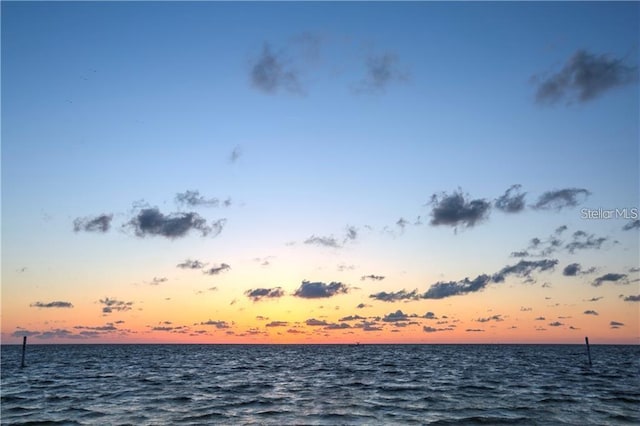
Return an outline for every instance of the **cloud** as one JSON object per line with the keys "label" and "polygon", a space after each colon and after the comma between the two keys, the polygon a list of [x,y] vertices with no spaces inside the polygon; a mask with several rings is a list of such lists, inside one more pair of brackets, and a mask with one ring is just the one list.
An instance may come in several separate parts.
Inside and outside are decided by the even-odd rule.
{"label": "cloud", "polygon": [[254,63],[251,68],[250,77],[253,86],[265,93],[269,94],[273,94],[281,90],[285,90],[292,93],[303,94],[303,90],[299,81],[299,77],[297,72],[286,64],[282,57],[273,52],[269,44],[265,43],[261,53]]}
{"label": "cloud", "polygon": [[574,263],[567,265],[563,270],[563,275],[566,276],[575,276],[579,273],[581,269],[581,265],[578,263]]}
{"label": "cloud", "polygon": [[371,306],[363,303],[361,303],[356,306],[357,309],[362,309],[368,307],[369,307]]}
{"label": "cloud", "polygon": [[204,325],[213,326],[218,329],[229,329],[230,325],[225,321],[216,321],[209,319],[209,320],[205,322],[201,322],[200,325]]}
{"label": "cloud", "polygon": [[73,304],[69,302],[61,301],[55,301],[47,303],[39,302],[40,301],[30,304],[31,307],[44,308],[72,308]]}
{"label": "cloud", "polygon": [[391,322],[408,321],[410,317],[410,316],[404,313],[400,310],[395,311],[397,312],[390,313],[386,315],[382,318],[382,321],[387,322]]}
{"label": "cloud", "polygon": [[350,316],[343,317],[338,320],[339,322],[350,321],[360,320],[364,320],[367,318],[356,315],[348,315]]}
{"label": "cloud", "polygon": [[[440,328],[436,328],[429,326],[423,326],[423,332],[427,333],[431,333],[443,331],[451,331],[455,329],[452,327]],[[466,331],[484,331],[482,330],[473,330],[469,329]]]}
{"label": "cloud", "polygon": [[628,276],[625,274],[611,273],[607,273],[603,275],[594,279],[591,286],[599,286],[606,282],[614,282],[624,284],[628,284]]}
{"label": "cloud", "polygon": [[281,287],[276,287],[274,288],[262,288],[250,289],[245,291],[245,295],[251,299],[255,302],[259,301],[264,298],[280,298],[285,294]]}
{"label": "cloud", "polygon": [[602,297],[594,297],[590,299],[589,298],[588,302],[596,302],[604,298]]}
{"label": "cloud", "polygon": [[225,272],[231,269],[230,265],[226,264],[227,263],[223,263],[219,266],[216,266],[203,271],[204,274],[211,275],[217,275],[223,272]]}
{"label": "cloud", "polygon": [[242,155],[243,154],[242,149],[240,146],[235,146],[237,147],[234,147],[229,157],[229,161],[232,163],[235,163]]}
{"label": "cloud", "polygon": [[638,295],[633,295],[627,296],[622,299],[625,301],[636,302],[640,302],[640,294]]}
{"label": "cloud", "polygon": [[419,298],[419,296],[416,289],[410,292],[405,291],[407,290],[402,289],[402,290],[396,292],[392,292],[388,293],[383,291],[378,293],[372,294],[368,297],[378,300],[388,302],[394,302],[400,300],[415,300]]}
{"label": "cloud", "polygon": [[99,232],[106,233],[110,228],[110,226],[113,216],[112,214],[103,214],[96,217],[92,217],[76,218],[74,221],[74,231],[77,232],[81,231],[92,232]]}
{"label": "cloud", "polygon": [[551,209],[560,210],[567,207],[574,207],[586,200],[591,194],[591,192],[585,189],[577,188],[567,188],[565,189],[556,190],[544,192],[538,199],[538,200],[532,207],[539,210],[549,210]]}
{"label": "cloud", "polygon": [[385,276],[375,275],[371,274],[369,275],[365,275],[361,277],[361,281],[368,280],[376,281],[380,281],[385,279]]}
{"label": "cloud", "polygon": [[594,310],[586,310],[582,313],[586,315],[591,315],[598,316],[598,313]]}
{"label": "cloud", "polygon": [[494,206],[498,209],[504,212],[509,213],[517,213],[522,211],[525,207],[525,203],[524,198],[527,193],[520,193],[521,185],[517,184],[507,189],[505,193],[495,201]]}
{"label": "cloud", "polygon": [[288,325],[288,322],[284,321],[272,321],[264,326],[269,327],[283,327]]}
{"label": "cloud", "polygon": [[549,326],[556,327],[563,326],[564,324],[558,321],[554,321],[556,322],[549,323]]}
{"label": "cloud", "polygon": [[623,226],[622,230],[625,230],[640,229],[640,219],[634,219],[636,220],[632,220]]}
{"label": "cloud", "polygon": [[163,277],[157,278],[159,277],[154,277],[150,284],[153,285],[158,285],[161,283],[168,281],[169,280],[165,277]]}
{"label": "cloud", "polygon": [[464,331],[469,332],[484,332],[484,330],[482,329],[467,329]]}
{"label": "cloud", "polygon": [[530,256],[529,252],[525,250],[521,251],[516,251],[511,253],[510,256],[510,257],[514,257],[519,258],[526,257]]}
{"label": "cloud", "polygon": [[565,249],[572,254],[577,250],[592,249],[600,249],[602,245],[607,239],[606,237],[602,237],[596,238],[594,234],[589,235],[582,231],[576,231],[573,235],[573,241],[565,245]]}
{"label": "cloud", "polygon": [[554,234],[559,235],[563,234],[562,233],[568,229],[569,228],[565,225],[560,225],[554,232]]}
{"label": "cloud", "polygon": [[340,282],[332,282],[328,284],[321,282],[311,282],[304,280],[301,284],[299,288],[295,291],[294,296],[305,298],[325,298],[334,296],[338,294],[343,294],[348,293],[348,286]]}
{"label": "cloud", "polygon": [[185,236],[192,229],[199,231],[204,236],[211,234],[215,236],[219,234],[222,230],[226,221],[224,218],[207,225],[207,221],[194,212],[181,212],[168,215],[164,215],[156,208],[144,208],[126,225],[133,227],[137,237],[144,237],[148,235],[157,235],[166,237],[171,239]]}
{"label": "cloud", "polygon": [[102,308],[102,312],[105,314],[111,313],[115,311],[121,312],[122,311],[127,311],[132,309],[133,302],[128,302],[122,301],[115,299],[110,299],[106,296],[105,299],[100,299],[99,302],[105,306]]}
{"label": "cloud", "polygon": [[488,317],[480,318],[479,318],[474,321],[482,323],[493,321],[499,322],[504,321],[504,320],[500,314],[499,314]]}
{"label": "cloud", "polygon": [[313,235],[303,242],[306,244],[313,244],[327,247],[338,248],[342,247],[340,243],[333,237],[320,237]]}
{"label": "cloud", "polygon": [[423,294],[419,297],[426,299],[440,299],[456,295],[459,295],[479,291],[485,287],[490,283],[491,279],[488,275],[483,274],[470,281],[468,277],[460,281],[438,282],[434,284]]}
{"label": "cloud", "polygon": [[211,207],[219,207],[220,201],[216,198],[210,198],[208,199],[203,196],[196,190],[188,190],[183,193],[178,193],[175,198],[176,202],[183,205],[194,207],[198,206]]}
{"label": "cloud", "polygon": [[487,218],[490,210],[490,203],[483,199],[467,200],[462,192],[455,192],[448,196],[445,192],[439,197],[435,194],[432,196],[431,203],[433,207],[431,213],[432,218],[430,223],[433,225],[446,225],[456,227],[460,225],[468,227],[471,227]]}
{"label": "cloud", "polygon": [[541,104],[554,104],[562,100],[566,100],[570,103],[577,101],[583,103],[594,99],[611,89],[628,85],[637,81],[637,66],[626,65],[621,59],[612,58],[607,54],[596,55],[583,50],[577,50],[568,60],[560,71],[543,79],[538,76],[534,76],[534,81],[539,84],[536,93],[536,101]]}
{"label": "cloud", "polygon": [[358,235],[358,229],[352,226],[348,226],[346,229],[345,235],[340,243],[334,236],[317,236],[313,235],[303,242],[305,244],[311,244],[335,248],[341,248],[345,244],[350,241],[354,241]]}
{"label": "cloud", "polygon": [[314,318],[310,318],[312,319],[307,319],[305,322],[306,325],[311,326],[326,326],[330,324],[323,320],[318,320]]}
{"label": "cloud", "polygon": [[187,259],[182,263],[175,265],[179,268],[186,269],[202,269],[206,264],[199,261],[200,260],[195,260]]}
{"label": "cloud", "polygon": [[493,275],[492,280],[497,283],[503,282],[508,275],[517,275],[517,276],[529,278],[532,272],[536,270],[545,271],[552,269],[557,265],[558,261],[554,259],[543,259],[538,261],[532,261],[522,260],[515,265],[506,266],[497,273]]}
{"label": "cloud", "polygon": [[610,328],[619,328],[625,325],[624,323],[619,322],[615,321],[611,321],[610,324]]}
{"label": "cloud", "polygon": [[430,319],[437,319],[437,318],[433,312],[426,312],[423,318]]}
{"label": "cloud", "polygon": [[408,74],[398,68],[398,58],[396,54],[388,52],[381,54],[371,54],[365,60],[366,74],[363,80],[353,87],[356,93],[374,93],[383,92],[391,83],[398,82],[404,82],[408,80]]}

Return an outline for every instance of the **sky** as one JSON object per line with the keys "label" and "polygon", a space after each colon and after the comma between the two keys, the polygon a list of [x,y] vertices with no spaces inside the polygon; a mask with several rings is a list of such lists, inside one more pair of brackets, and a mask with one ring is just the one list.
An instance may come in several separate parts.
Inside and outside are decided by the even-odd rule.
{"label": "sky", "polygon": [[25,335],[34,343],[555,343],[632,344],[640,343],[639,14],[640,3],[557,2],[497,3],[249,2],[1,2],[2,11],[2,289],[1,343],[19,343]]}

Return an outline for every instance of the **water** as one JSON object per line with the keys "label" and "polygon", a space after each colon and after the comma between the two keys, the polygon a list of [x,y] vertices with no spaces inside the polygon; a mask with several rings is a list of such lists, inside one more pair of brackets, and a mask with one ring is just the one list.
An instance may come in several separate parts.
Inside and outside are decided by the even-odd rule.
{"label": "water", "polygon": [[20,368],[21,346],[3,345],[1,355],[1,424],[57,423],[72,424],[452,424],[640,424],[640,346],[591,346],[593,366],[589,368],[585,346],[559,345],[364,345],[358,346],[302,345],[31,345],[27,347],[26,368]]}

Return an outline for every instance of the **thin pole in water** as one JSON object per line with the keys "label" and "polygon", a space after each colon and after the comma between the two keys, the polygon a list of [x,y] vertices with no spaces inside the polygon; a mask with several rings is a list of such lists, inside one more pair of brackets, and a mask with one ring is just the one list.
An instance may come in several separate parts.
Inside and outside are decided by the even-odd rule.
{"label": "thin pole in water", "polygon": [[588,358],[590,367],[591,365],[592,367],[592,362],[590,350],[589,341],[588,337],[585,337],[585,339],[587,350]]}
{"label": "thin pole in water", "polygon": [[23,336],[22,355],[21,363],[21,367],[25,367],[25,353],[26,351],[27,335]]}

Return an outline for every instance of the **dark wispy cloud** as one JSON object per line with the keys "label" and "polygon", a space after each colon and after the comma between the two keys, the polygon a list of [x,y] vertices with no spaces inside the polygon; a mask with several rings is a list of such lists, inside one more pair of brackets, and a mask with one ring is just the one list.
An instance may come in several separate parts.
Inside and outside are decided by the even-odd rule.
{"label": "dark wispy cloud", "polygon": [[583,231],[576,231],[573,235],[573,240],[565,245],[566,250],[573,254],[576,250],[593,249],[600,249],[603,243],[609,240],[605,237],[597,237],[592,234],[588,234]]}
{"label": "dark wispy cloud", "polygon": [[592,283],[593,286],[599,286],[606,282],[611,282],[623,284],[629,284],[628,277],[626,274],[612,273],[607,273],[603,275],[594,279]]}
{"label": "dark wispy cloud", "polygon": [[451,327],[440,328],[436,328],[431,326],[423,326],[423,332],[427,333],[431,333],[443,331],[451,331],[455,329]]}
{"label": "dark wispy cloud", "polygon": [[198,231],[204,236],[211,234],[215,236],[221,232],[225,224],[226,219],[220,219],[208,225],[206,220],[194,212],[182,212],[165,215],[160,212],[158,208],[143,208],[139,213],[126,224],[134,229],[136,236],[140,237],[144,237],[148,235],[158,235],[172,239],[185,236],[192,229]]}
{"label": "dark wispy cloud", "polygon": [[482,290],[492,282],[497,283],[503,283],[508,276],[513,275],[526,278],[528,282],[533,282],[532,273],[537,271],[541,272],[551,270],[557,265],[558,261],[554,259],[541,259],[543,260],[533,261],[522,260],[514,265],[508,265],[504,267],[498,272],[492,275],[482,274],[471,280],[468,277],[458,281],[442,281],[432,284],[426,292],[419,294],[416,289],[408,293],[405,289],[395,292],[381,292],[369,295],[369,297],[380,301],[393,302],[401,300],[438,299],[475,292]]}
{"label": "dark wispy cloud", "polygon": [[342,246],[335,237],[331,236],[332,237],[321,237],[313,235],[304,241],[304,244],[310,244],[323,246],[327,247],[338,248],[342,247]]}
{"label": "dark wispy cloud", "polygon": [[539,210],[549,210],[553,209],[558,210],[569,207],[574,207],[585,201],[591,194],[591,192],[585,189],[579,188],[567,188],[559,190],[547,191],[540,196],[537,201],[532,207]]}
{"label": "dark wispy cloud", "polygon": [[112,214],[102,214],[95,217],[87,217],[77,218],[74,220],[73,227],[75,232],[83,231],[90,232],[100,232],[104,233],[108,231],[110,227],[113,216]]}
{"label": "dark wispy cloud", "polygon": [[305,240],[303,244],[309,244],[335,248],[340,248],[344,246],[348,242],[356,240],[358,236],[358,231],[356,227],[352,226],[347,226],[345,230],[345,236],[340,240],[333,236],[319,236],[313,235]]}
{"label": "dark wispy cloud", "polygon": [[211,275],[217,275],[223,272],[225,272],[231,269],[230,265],[226,264],[227,263],[223,263],[218,266],[215,266],[207,269],[203,271],[204,274]]}
{"label": "dark wispy cloud", "polygon": [[360,303],[355,307],[358,309],[363,309],[367,307],[369,307],[371,306],[364,303]]}
{"label": "dark wispy cloud", "polygon": [[106,315],[115,311],[121,312],[122,311],[127,311],[132,309],[133,301],[126,302],[115,299],[111,299],[105,296],[105,299],[100,299],[99,303],[103,304],[102,312]]}
{"label": "dark wispy cloud", "polygon": [[372,294],[369,297],[380,301],[391,302],[402,300],[415,300],[419,298],[419,296],[416,290],[409,292],[403,289],[395,292],[385,292],[383,291],[378,293]]}
{"label": "dark wispy cloud", "polygon": [[497,314],[492,316],[486,317],[478,318],[474,321],[482,323],[493,321],[498,322],[504,321],[504,319],[501,314]]}
{"label": "dark wispy cloud", "polygon": [[365,76],[359,83],[354,86],[354,92],[359,93],[376,93],[383,92],[390,84],[398,82],[406,82],[409,78],[409,74],[400,68],[398,56],[394,53],[390,52],[379,54],[371,54],[365,60],[365,66],[366,72]]}
{"label": "dark wispy cloud", "polygon": [[497,283],[503,282],[507,276],[512,275],[528,278],[530,278],[532,272],[537,271],[543,271],[552,270],[557,265],[558,261],[554,259],[541,259],[543,260],[533,261],[522,260],[514,265],[505,266],[497,273],[493,275],[492,280]]}
{"label": "dark wispy cloud", "polygon": [[304,91],[299,80],[299,73],[289,64],[285,60],[281,54],[274,52],[269,44],[265,43],[259,56],[255,60],[251,68],[250,77],[253,86],[263,92],[269,94],[274,94],[281,90],[287,91],[292,93],[303,94]]}
{"label": "dark wispy cloud", "polygon": [[635,295],[625,296],[623,298],[624,301],[635,302],[640,302],[640,293],[639,295]]}
{"label": "dark wispy cloud", "polygon": [[640,229],[640,219],[634,219],[636,220],[632,220],[624,225],[622,229],[626,231],[634,229]]}
{"label": "dark wispy cloud", "polygon": [[489,202],[483,199],[468,200],[461,190],[450,195],[443,193],[439,196],[436,194],[433,195],[430,203],[433,207],[431,213],[432,218],[430,223],[433,225],[446,225],[455,227],[460,226],[471,227],[487,218],[489,214],[491,206]]}
{"label": "dark wispy cloud", "polygon": [[235,146],[229,156],[229,160],[232,164],[233,163],[237,162],[240,157],[242,156],[243,152],[241,147],[239,146]]}
{"label": "dark wispy cloud", "polygon": [[619,328],[625,325],[626,324],[616,321],[610,321],[610,328]]}
{"label": "dark wispy cloud", "polygon": [[73,304],[69,302],[61,301],[54,301],[46,303],[41,302],[37,301],[29,305],[32,307],[43,308],[72,308]]}
{"label": "dark wispy cloud", "polygon": [[183,262],[179,264],[175,265],[179,268],[186,269],[202,269],[206,264],[198,260],[194,260],[188,259]]}
{"label": "dark wispy cloud", "polygon": [[339,321],[341,322],[346,321],[365,320],[367,318],[356,315],[348,315],[350,316],[343,317],[338,320]]}
{"label": "dark wispy cloud", "polygon": [[294,296],[304,298],[325,298],[335,296],[335,295],[348,293],[349,289],[348,286],[340,282],[333,282],[329,283],[319,282],[311,282],[304,280],[301,284],[299,288],[295,291]]}
{"label": "dark wispy cloud", "polygon": [[175,197],[175,201],[179,204],[192,207],[218,207],[220,204],[220,200],[216,198],[206,198],[200,194],[198,190],[188,190],[182,193],[177,193]]}
{"label": "dark wispy cloud", "polygon": [[169,280],[165,277],[154,277],[150,283],[152,285],[158,285],[162,283],[166,282]]}
{"label": "dark wispy cloud", "polygon": [[361,281],[368,280],[376,281],[380,281],[385,279],[385,276],[375,275],[371,274],[369,275],[365,275],[361,277]]}
{"label": "dark wispy cloud", "polygon": [[470,281],[468,277],[460,281],[438,282],[432,285],[425,293],[421,295],[421,298],[428,299],[440,299],[456,295],[460,295],[478,291],[485,288],[491,281],[491,276],[483,274]]}
{"label": "dark wispy cloud", "polygon": [[327,321],[323,320],[319,320],[314,318],[310,318],[305,321],[305,324],[309,326],[326,326],[330,324]]}
{"label": "dark wispy cloud", "polygon": [[268,327],[283,327],[288,326],[289,323],[285,321],[271,321],[271,322],[266,324],[265,326]]}
{"label": "dark wispy cloud", "polygon": [[274,288],[262,288],[250,289],[245,291],[245,295],[255,302],[259,301],[264,298],[280,298],[285,294],[281,287],[276,287]]}
{"label": "dark wispy cloud", "polygon": [[497,199],[494,204],[495,208],[507,213],[517,213],[522,211],[525,207],[525,199],[526,193],[520,193],[521,185],[517,184],[507,189],[503,195]]}
{"label": "dark wispy cloud", "polygon": [[202,322],[201,321],[200,325],[212,326],[218,329],[229,329],[230,327],[229,323],[225,321],[219,320],[213,320],[209,319],[208,321]]}
{"label": "dark wispy cloud", "polygon": [[597,311],[593,310],[585,310],[583,313],[583,314],[588,315],[598,316],[599,315]]}
{"label": "dark wispy cloud", "polygon": [[558,321],[554,321],[556,322],[552,322],[547,325],[554,327],[559,327],[564,325],[564,324]]}
{"label": "dark wispy cloud", "polygon": [[594,99],[611,89],[635,83],[638,79],[637,66],[625,64],[623,60],[604,54],[596,55],[583,50],[579,50],[572,55],[558,72],[544,77],[538,75],[533,77],[533,81],[537,83],[536,102],[543,104],[554,104],[563,100],[569,103],[576,102],[586,102]]}

